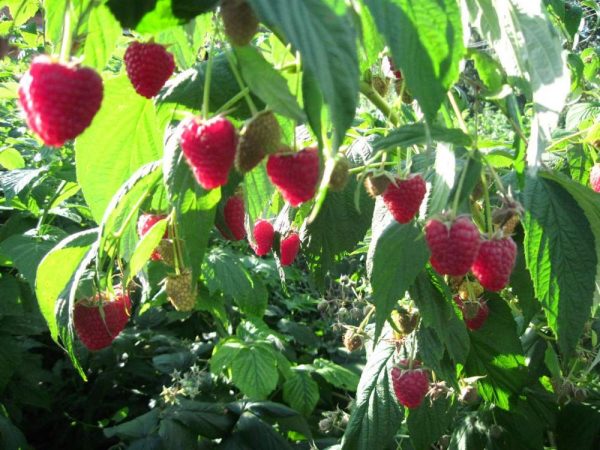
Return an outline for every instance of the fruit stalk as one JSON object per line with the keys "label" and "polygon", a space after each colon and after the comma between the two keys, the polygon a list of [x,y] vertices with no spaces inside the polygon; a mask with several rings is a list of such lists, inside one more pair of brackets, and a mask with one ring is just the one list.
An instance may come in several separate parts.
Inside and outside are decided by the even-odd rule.
{"label": "fruit stalk", "polygon": [[66,0],[65,5],[65,10],[63,22],[63,35],[61,43],[60,61],[64,63],[68,63],[70,55],[72,38],[71,31],[71,0]]}

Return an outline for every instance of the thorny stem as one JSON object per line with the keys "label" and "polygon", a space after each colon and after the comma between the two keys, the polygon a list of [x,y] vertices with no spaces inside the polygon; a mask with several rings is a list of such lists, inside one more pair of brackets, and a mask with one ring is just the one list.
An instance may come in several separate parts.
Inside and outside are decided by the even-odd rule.
{"label": "thorny stem", "polygon": [[215,116],[225,112],[229,109],[236,103],[247,95],[249,94],[249,89],[250,88],[246,87],[243,89],[224,104],[215,112]]}

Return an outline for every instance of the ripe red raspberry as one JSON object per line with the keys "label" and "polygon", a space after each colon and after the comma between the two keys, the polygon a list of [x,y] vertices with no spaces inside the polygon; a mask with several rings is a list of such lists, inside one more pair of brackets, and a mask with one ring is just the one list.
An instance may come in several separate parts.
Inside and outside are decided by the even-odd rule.
{"label": "ripe red raspberry", "polygon": [[425,227],[425,237],[431,252],[430,263],[437,272],[444,275],[459,276],[464,276],[470,269],[477,256],[480,244],[480,234],[478,229],[469,218],[465,216],[461,216],[450,223],[445,223],[439,220],[433,219],[428,222]]}
{"label": "ripe red raspberry", "polygon": [[596,163],[592,168],[590,172],[590,182],[592,189],[596,192],[600,192],[600,163]]}
{"label": "ripe red raspberry", "polygon": [[263,256],[270,252],[272,247],[274,236],[274,229],[272,225],[269,221],[265,220],[258,220],[255,225],[253,230],[254,238],[256,243],[253,247],[255,253],[259,256]]}
{"label": "ripe red raspberry", "polygon": [[81,301],[75,304],[74,313],[74,324],[78,337],[89,350],[94,351],[102,349],[109,346],[117,336],[125,327],[129,319],[131,308],[131,304],[129,296],[118,291],[114,297],[109,298],[107,294],[96,295],[96,298]]}
{"label": "ripe red raspberry", "polygon": [[198,182],[203,188],[209,190],[226,184],[230,170],[234,162],[237,140],[235,128],[230,121],[223,117],[218,116],[206,121],[197,118],[189,119],[182,123],[181,144],[184,155]]}
{"label": "ripe red raspberry", "polygon": [[473,273],[484,288],[490,291],[499,291],[507,285],[513,268],[515,263],[517,248],[515,243],[511,237],[506,237],[487,240],[482,241],[477,257],[471,269]]}
{"label": "ripe red raspberry", "polygon": [[94,117],[100,108],[103,96],[103,86],[101,77],[93,69],[80,67],[75,64],[65,64],[52,60],[49,56],[41,55],[34,59],[29,69],[21,79],[18,93],[21,106],[25,113],[28,126],[49,146],[58,147],[62,146],[65,141],[73,139],[80,135],[91,123]]}
{"label": "ripe red raspberry", "polygon": [[395,367],[391,369],[392,383],[396,397],[399,403],[409,408],[416,408],[420,405],[429,389],[429,382],[426,374],[422,369],[410,370],[404,370],[399,367]]}
{"label": "ripe red raspberry", "polygon": [[[167,217],[164,215],[158,215],[145,213],[140,215],[138,220],[137,227],[137,231],[140,238],[146,235],[155,224],[161,220]],[[159,251],[156,250],[152,253],[151,258],[152,260],[157,261],[162,259]],[[165,239],[169,236],[166,230],[163,239]]]}
{"label": "ripe red raspberry", "polygon": [[175,69],[175,64],[173,55],[166,50],[164,46],[154,43],[148,43],[132,42],[128,47],[124,56],[124,60],[127,74],[133,86],[137,93],[147,98],[151,98],[158,94],[158,93],[173,73]]}
{"label": "ripe red raspberry", "polygon": [[468,328],[473,331],[480,329],[486,321],[489,315],[489,308],[485,301],[469,301],[465,302],[457,295],[454,300],[463,314],[463,318]]}
{"label": "ripe red raspberry", "polygon": [[297,255],[300,248],[301,242],[298,234],[294,232],[285,238],[280,242],[280,260],[282,266],[287,266],[291,265],[294,261]]}
{"label": "ripe red raspberry", "polygon": [[229,240],[240,240],[246,237],[246,231],[244,226],[245,214],[245,209],[243,196],[238,194],[231,197],[226,202],[223,212],[226,225],[230,232]]}
{"label": "ripe red raspberry", "polygon": [[402,224],[410,222],[418,212],[426,192],[426,183],[420,175],[415,175],[403,180],[397,178],[394,183],[390,183],[383,195],[383,200],[388,209],[397,222]]}
{"label": "ripe red raspberry", "polygon": [[317,185],[319,178],[319,158],[317,148],[306,148],[298,152],[277,153],[270,156],[267,163],[267,173],[270,179],[280,192],[285,200],[295,207],[313,198],[316,192]]}

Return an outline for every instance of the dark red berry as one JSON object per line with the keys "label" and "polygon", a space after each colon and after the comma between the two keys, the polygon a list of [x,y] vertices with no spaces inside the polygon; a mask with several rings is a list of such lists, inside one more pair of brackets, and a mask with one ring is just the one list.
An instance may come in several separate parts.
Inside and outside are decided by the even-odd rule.
{"label": "dark red berry", "polygon": [[25,113],[28,126],[49,146],[60,147],[67,141],[76,138],[90,125],[94,117],[100,108],[103,96],[103,85],[101,77],[93,69],[80,67],[75,64],[65,64],[52,60],[49,56],[41,55],[34,59],[29,69],[21,79],[18,93],[21,106]]}
{"label": "dark red berry", "polygon": [[481,243],[477,257],[472,267],[472,272],[484,288],[490,291],[499,291],[507,285],[516,260],[517,246],[511,237],[504,237],[504,238],[485,240]]}
{"label": "dark red berry", "polygon": [[267,174],[272,182],[282,194],[283,198],[287,201],[294,207],[312,199],[316,192],[317,185],[319,178],[319,158],[317,148],[306,148],[298,152],[293,152],[277,153],[269,156],[267,164]]}
{"label": "dark red berry", "polygon": [[478,229],[467,216],[462,216],[450,223],[446,223],[439,220],[433,219],[428,222],[425,227],[425,237],[431,252],[430,262],[434,269],[439,273],[444,275],[459,276],[464,276],[470,269],[477,256],[480,243],[480,234]]}
{"label": "dark red berry", "polygon": [[198,118],[188,119],[182,124],[181,145],[184,155],[198,183],[205,189],[212,189],[226,184],[230,170],[234,162],[237,140],[235,129],[231,122],[224,117],[218,116],[204,122]]}
{"label": "dark red berry", "polygon": [[74,313],[73,317],[75,329],[79,338],[88,349],[94,351],[110,346],[113,341],[117,336],[125,327],[129,319],[131,308],[131,303],[128,295],[118,292],[115,295],[110,297],[106,294],[98,295],[93,299],[81,301],[75,304]]}
{"label": "dark red berry", "polygon": [[154,43],[148,43],[132,42],[128,47],[124,56],[124,60],[127,74],[133,86],[137,93],[147,98],[151,98],[158,94],[158,93],[173,73],[175,69],[175,64],[173,55],[166,50],[164,46]]}
{"label": "dark red berry", "polygon": [[255,241],[255,245],[253,246],[255,253],[259,256],[263,256],[270,252],[273,244],[274,234],[274,229],[272,225],[269,221],[265,220],[258,220],[255,225],[253,232]]}
{"label": "dark red berry", "polygon": [[489,308],[485,301],[464,301],[457,295],[454,300],[463,314],[463,318],[468,328],[473,331],[480,329],[486,321],[489,315]]}
{"label": "dark red berry", "polygon": [[288,236],[280,241],[280,258],[282,266],[287,266],[291,265],[294,261],[297,255],[300,248],[301,242],[298,234],[294,232]]}
{"label": "dark red berry", "polygon": [[395,367],[391,369],[391,373],[393,388],[397,399],[399,403],[411,409],[419,406],[423,400],[429,389],[429,381],[425,372],[421,369],[411,370],[404,370],[399,367]]}
{"label": "dark red berry", "polygon": [[244,226],[245,216],[245,210],[243,196],[241,195],[234,195],[227,200],[223,212],[225,222],[230,232],[231,232],[232,240],[240,240],[246,237],[246,231]]}
{"label": "dark red berry", "polygon": [[387,187],[383,195],[383,200],[388,209],[397,222],[402,224],[410,222],[418,212],[426,192],[426,183],[420,175],[415,175],[403,180],[396,178],[395,183],[390,183]]}

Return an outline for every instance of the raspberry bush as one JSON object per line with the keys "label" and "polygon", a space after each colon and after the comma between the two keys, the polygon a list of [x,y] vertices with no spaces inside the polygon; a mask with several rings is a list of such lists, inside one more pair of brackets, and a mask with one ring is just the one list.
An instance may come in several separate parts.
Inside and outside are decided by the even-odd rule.
{"label": "raspberry bush", "polygon": [[302,449],[596,449],[600,444],[600,319],[598,311],[600,236],[600,77],[600,7],[590,0],[220,0],[135,2],[122,0],[0,0],[0,406],[0,448],[15,449]]}

